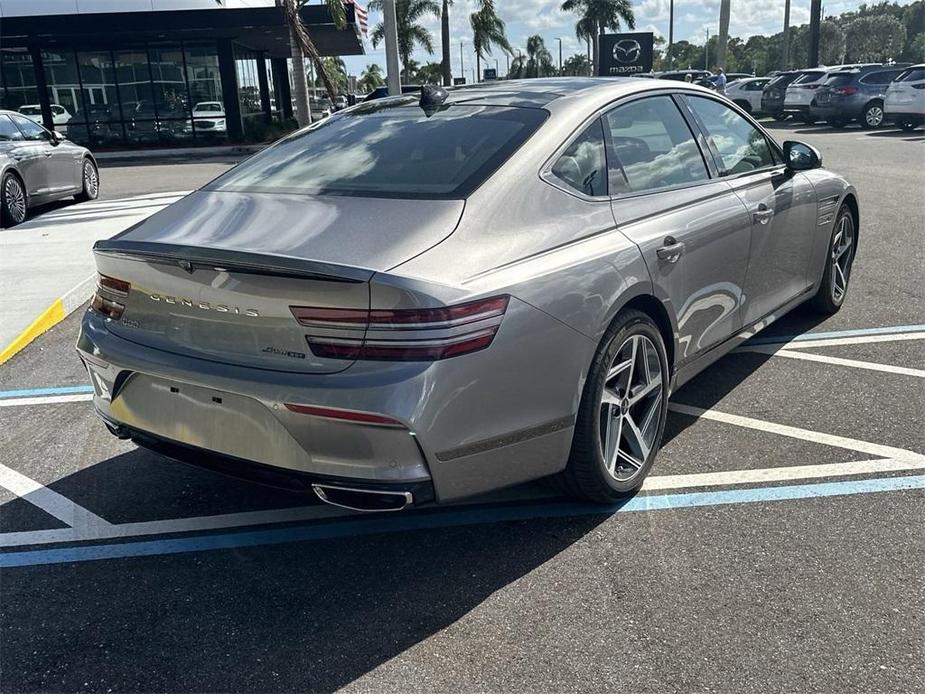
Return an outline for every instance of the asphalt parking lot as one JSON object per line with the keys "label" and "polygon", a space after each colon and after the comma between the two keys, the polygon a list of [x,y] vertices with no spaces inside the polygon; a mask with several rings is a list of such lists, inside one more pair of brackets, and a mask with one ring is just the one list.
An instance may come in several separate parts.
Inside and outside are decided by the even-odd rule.
{"label": "asphalt parking lot", "polygon": [[[644,491],[624,505],[606,509],[568,502],[536,484],[458,506],[382,516],[350,516],[296,494],[256,487],[170,461],[110,437],[89,409],[85,374],[73,351],[80,310],[0,367],[0,618],[3,691],[350,691],[925,692],[925,321],[925,205],[925,134],[770,124],[779,139],[802,139],[821,149],[825,165],[850,177],[861,198],[860,242],[849,295],[842,312],[824,322],[800,309],[776,323],[743,350],[729,355],[675,394],[663,449]],[[101,176],[123,194],[193,188],[232,163],[211,162],[105,166]]]}

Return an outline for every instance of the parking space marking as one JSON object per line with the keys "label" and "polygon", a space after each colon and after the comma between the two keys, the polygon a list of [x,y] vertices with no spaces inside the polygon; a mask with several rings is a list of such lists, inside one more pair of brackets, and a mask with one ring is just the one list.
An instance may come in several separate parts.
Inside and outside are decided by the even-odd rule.
{"label": "parking space marking", "polygon": [[916,369],[872,362],[848,359],[826,355],[822,355],[787,349],[779,349],[769,346],[740,347],[743,352],[763,353],[776,357],[781,357],[828,364],[896,374],[921,378],[925,378],[925,370]]}
{"label": "parking space marking", "polygon": [[75,529],[83,531],[99,528],[111,527],[110,523],[67,498],[24,475],[0,463],[0,485],[14,494]]}
{"label": "parking space marking", "polygon": [[[791,350],[808,349],[821,347],[842,346],[916,340],[925,340],[925,331],[920,332],[913,332],[893,334],[821,339],[809,340],[793,340],[781,344],[784,349]],[[763,343],[769,345],[778,343]]]}
{"label": "parking space marking", "polygon": [[0,399],[40,396],[59,395],[85,393],[93,393],[93,388],[89,385],[81,385],[77,386],[66,386],[39,388],[20,389],[0,391]]}
{"label": "parking space marking", "polygon": [[93,394],[74,394],[72,395],[65,395],[38,397],[0,399],[0,407],[17,407],[76,402],[81,402],[92,401]]}
{"label": "parking space marking", "polygon": [[318,524],[178,538],[120,543],[90,544],[68,547],[0,553],[0,568],[19,567],[134,557],[152,556],[271,545],[304,541],[341,538],[512,521],[612,514],[626,512],[647,512],[722,505],[756,503],[919,489],[925,489],[925,475],[803,485],[770,487],[677,494],[637,496],[621,503],[607,506],[580,502],[522,503],[490,508],[451,508],[424,513],[360,518],[351,517]]}
{"label": "parking space marking", "polygon": [[868,328],[812,332],[790,335],[768,336],[757,336],[750,339],[748,344],[752,345],[765,344],[784,344],[793,341],[817,340],[830,338],[837,339],[851,337],[856,337],[910,333],[925,332],[925,324],[891,326]]}
{"label": "parking space marking", "polygon": [[725,413],[710,409],[704,409],[679,403],[669,403],[669,410],[694,417],[717,421],[821,444],[859,452],[877,457],[913,462],[925,460],[925,456],[908,450],[835,435],[829,434],[747,417]]}

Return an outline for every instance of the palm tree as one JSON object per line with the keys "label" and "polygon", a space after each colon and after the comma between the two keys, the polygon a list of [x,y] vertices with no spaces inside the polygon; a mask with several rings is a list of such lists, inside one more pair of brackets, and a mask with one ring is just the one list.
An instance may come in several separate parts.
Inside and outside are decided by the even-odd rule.
{"label": "palm tree", "polygon": [[415,74],[414,79],[415,83],[426,84],[440,84],[442,80],[442,64],[437,62],[429,62],[419,67]]}
{"label": "palm tree", "polygon": [[593,43],[593,65],[596,70],[599,66],[599,37],[605,34],[607,30],[617,31],[620,27],[620,20],[624,21],[630,29],[635,29],[635,19],[631,0],[565,0],[561,6],[562,11],[577,12],[581,16],[576,24],[576,36],[580,39],[591,39]]}
{"label": "palm tree", "polygon": [[367,65],[364,71],[362,72],[358,81],[358,85],[363,91],[368,93],[385,84],[385,80],[378,64],[373,63]]}
{"label": "palm tree", "polygon": [[495,14],[494,7],[489,3],[483,2],[481,8],[470,15],[470,22],[473,32],[473,45],[476,55],[476,81],[481,80],[481,60],[490,55],[493,43],[509,53],[513,53],[505,34],[505,23]]}
{"label": "palm tree", "polygon": [[[345,64],[343,58],[336,56],[329,56],[321,59],[323,67],[331,82],[336,89],[338,93],[343,93],[346,91],[348,78]],[[316,78],[316,82],[315,87],[320,80]]]}
{"label": "palm tree", "polygon": [[555,74],[556,70],[552,60],[552,56],[546,47],[542,37],[538,35],[533,35],[528,38],[526,44],[526,60],[523,66],[523,77],[532,78],[550,76]]}
{"label": "palm tree", "polygon": [[[336,91],[323,65],[318,51],[299,15],[300,8],[309,0],[276,0],[276,4],[281,8],[290,32],[290,50],[293,74],[293,87],[296,119],[300,127],[310,124],[311,118],[307,90],[307,80],[304,61],[306,57],[313,62],[318,76],[324,85],[333,104],[336,96]],[[345,0],[325,0],[332,15],[336,27],[341,30],[346,24]]]}
{"label": "palm tree", "polygon": [[[434,0],[395,0],[399,56],[403,66],[403,78],[406,82],[411,80],[412,70],[410,69],[411,57],[416,46],[420,46],[430,55],[434,53],[433,38],[430,32],[417,22],[426,15],[440,16],[440,5]],[[373,30],[371,37],[373,46],[377,47],[384,39],[384,25],[380,22]],[[368,7],[372,10],[383,10],[383,0],[371,0]]]}
{"label": "palm tree", "polygon": [[562,74],[566,76],[589,76],[591,73],[591,66],[587,56],[583,53],[577,53],[564,61],[562,70]]}
{"label": "palm tree", "polygon": [[526,65],[526,57],[519,55],[511,61],[506,79],[519,79],[525,77]]}

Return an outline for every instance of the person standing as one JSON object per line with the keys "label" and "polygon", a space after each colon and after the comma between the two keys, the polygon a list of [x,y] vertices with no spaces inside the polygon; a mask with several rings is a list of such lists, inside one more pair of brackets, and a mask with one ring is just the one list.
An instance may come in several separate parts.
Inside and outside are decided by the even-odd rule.
{"label": "person standing", "polygon": [[726,89],[727,79],[723,68],[719,67],[717,70],[717,74],[714,78],[713,82],[716,90],[719,94],[725,95]]}

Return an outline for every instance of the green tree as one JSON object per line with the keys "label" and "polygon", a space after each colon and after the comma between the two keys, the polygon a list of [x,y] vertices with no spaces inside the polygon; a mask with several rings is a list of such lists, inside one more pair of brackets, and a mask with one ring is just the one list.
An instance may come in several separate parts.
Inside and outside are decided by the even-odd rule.
{"label": "green tree", "polygon": [[844,58],[846,53],[846,36],[845,32],[836,22],[827,20],[821,23],[820,28],[820,62],[824,65],[835,65],[844,62]]}
{"label": "green tree", "polygon": [[386,83],[379,64],[372,64],[368,64],[361,74],[358,83],[359,88],[367,93],[372,91]]}
{"label": "green tree", "polygon": [[[416,47],[422,48],[429,56],[434,53],[433,36],[419,21],[428,15],[440,18],[441,6],[434,0],[395,0],[399,56],[403,67],[403,80],[410,83],[413,72],[411,65],[412,55]],[[371,37],[374,48],[384,41],[384,25],[380,22],[373,30]],[[369,9],[381,11],[383,7],[383,0],[370,0]]]}
{"label": "green tree", "polygon": [[567,76],[591,76],[591,64],[587,57],[584,53],[577,53],[564,61],[562,71],[562,75]]}
{"label": "green tree", "polygon": [[542,37],[538,35],[533,35],[528,38],[526,44],[526,60],[523,66],[523,77],[532,78],[553,76],[556,72],[556,68],[553,63],[551,54],[546,47]]}
{"label": "green tree", "polygon": [[419,67],[414,76],[415,83],[426,84],[440,84],[442,81],[442,63],[436,62],[429,62]]}
{"label": "green tree", "polygon": [[493,4],[484,2],[482,7],[470,15],[470,23],[473,33],[473,46],[476,56],[476,81],[481,81],[481,61],[491,54],[493,44],[512,54],[512,49],[505,34],[505,24],[495,13]]}
{"label": "green tree", "polygon": [[847,48],[847,57],[850,62],[880,62],[896,58],[902,53],[906,39],[906,29],[900,21],[894,17],[882,14],[878,16],[861,16],[847,24],[845,29]]}
{"label": "green tree", "polygon": [[[347,72],[345,64],[342,58],[335,56],[331,56],[321,58],[321,63],[332,84],[340,95],[345,93],[347,88]],[[323,86],[323,81],[316,75],[314,87]]]}
{"label": "green tree", "polygon": [[565,0],[561,6],[562,11],[575,12],[580,16],[576,26],[576,36],[580,39],[591,39],[593,43],[593,63],[596,68],[599,64],[599,37],[608,30],[619,31],[621,19],[631,29],[635,29],[635,19],[632,7],[631,0]]}

